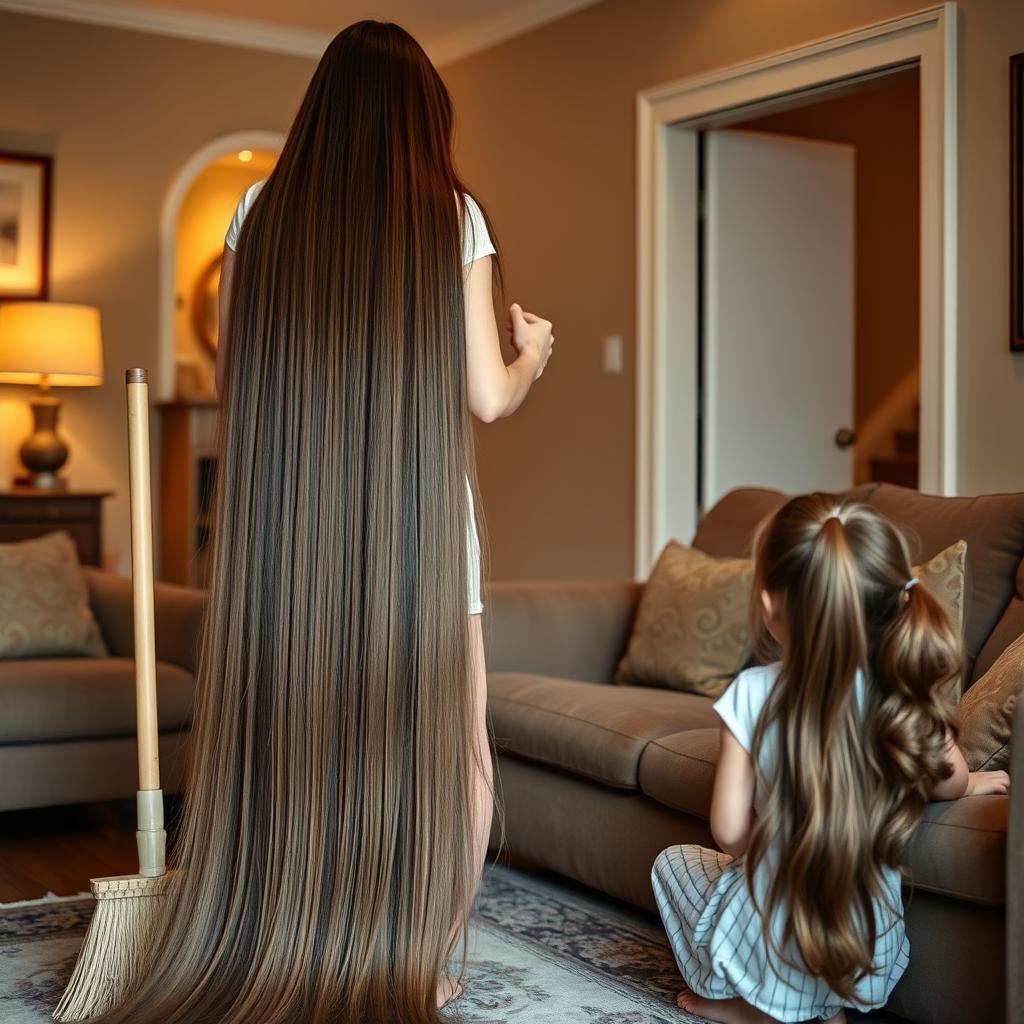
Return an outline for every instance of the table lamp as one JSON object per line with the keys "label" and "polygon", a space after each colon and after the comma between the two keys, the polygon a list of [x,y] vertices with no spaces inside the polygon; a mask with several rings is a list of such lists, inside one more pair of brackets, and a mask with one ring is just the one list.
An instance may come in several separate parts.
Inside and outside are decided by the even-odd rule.
{"label": "table lamp", "polygon": [[68,447],[56,434],[61,402],[50,394],[50,387],[99,386],[103,380],[101,327],[99,310],[89,306],[50,302],[14,302],[0,306],[0,383],[38,385],[40,393],[30,401],[35,430],[20,446],[19,455],[29,474],[32,486],[42,489],[62,490],[67,483],[57,474],[68,458]]}

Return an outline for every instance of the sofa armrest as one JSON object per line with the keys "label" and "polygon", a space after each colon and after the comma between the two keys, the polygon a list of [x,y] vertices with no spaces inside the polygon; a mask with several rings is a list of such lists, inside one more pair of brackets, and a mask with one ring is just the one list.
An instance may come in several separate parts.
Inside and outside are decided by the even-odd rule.
{"label": "sofa armrest", "polygon": [[1014,712],[1010,770],[1011,782],[1009,798],[1010,802],[1007,842],[1006,880],[1007,886],[1007,972],[1007,1021],[1024,1021],[1024,972],[1020,968],[1024,960],[1024,698],[1019,698]]}
{"label": "sofa armrest", "polygon": [[[202,590],[166,583],[156,583],[154,589],[156,657],[158,661],[173,663],[193,673],[196,671],[199,637],[206,596]],[[111,654],[122,657],[132,657],[134,652],[132,583],[130,579],[87,567],[83,568],[90,594],[90,604]]]}
{"label": "sofa armrest", "polygon": [[627,645],[642,585],[631,582],[605,583],[492,583],[486,589],[484,627],[488,671],[496,672],[519,672],[606,683],[613,678],[616,666]]}

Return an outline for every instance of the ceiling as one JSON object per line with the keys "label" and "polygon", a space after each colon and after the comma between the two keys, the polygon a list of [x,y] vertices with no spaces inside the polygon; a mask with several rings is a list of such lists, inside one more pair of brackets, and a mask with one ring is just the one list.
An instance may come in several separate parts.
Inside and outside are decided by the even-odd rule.
{"label": "ceiling", "polygon": [[395,21],[412,31],[437,63],[446,63],[598,1],[594,0],[351,0],[160,0],[155,4],[145,0],[0,0],[1,9],[135,29],[317,57],[331,37],[347,24],[366,17]]}

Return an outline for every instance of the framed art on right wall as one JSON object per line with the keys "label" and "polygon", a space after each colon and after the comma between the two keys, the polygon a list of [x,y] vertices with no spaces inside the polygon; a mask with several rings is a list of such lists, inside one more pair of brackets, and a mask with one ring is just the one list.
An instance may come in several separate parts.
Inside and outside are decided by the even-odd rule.
{"label": "framed art on right wall", "polygon": [[1010,112],[1011,116],[1010,139],[1011,226],[1010,231],[1011,248],[1010,261],[1010,303],[1011,307],[1010,340],[1011,351],[1024,353],[1024,52],[1010,57]]}

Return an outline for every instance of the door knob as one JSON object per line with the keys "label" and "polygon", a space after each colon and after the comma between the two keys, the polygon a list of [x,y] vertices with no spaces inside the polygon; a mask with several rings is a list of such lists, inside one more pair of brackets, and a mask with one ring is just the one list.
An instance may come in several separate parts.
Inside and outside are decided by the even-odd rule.
{"label": "door knob", "polygon": [[857,440],[855,432],[849,428],[844,427],[838,429],[834,436],[834,442],[837,447],[844,449],[852,446]]}

